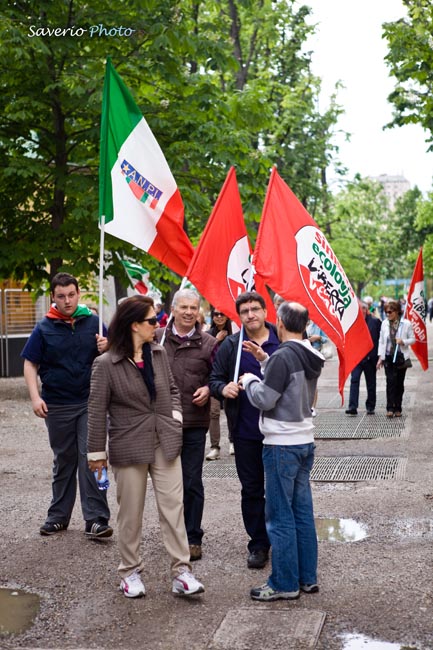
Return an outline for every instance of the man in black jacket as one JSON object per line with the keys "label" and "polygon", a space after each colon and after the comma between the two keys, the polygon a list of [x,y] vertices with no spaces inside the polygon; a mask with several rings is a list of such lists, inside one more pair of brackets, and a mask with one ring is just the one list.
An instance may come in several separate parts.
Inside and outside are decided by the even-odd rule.
{"label": "man in black jacket", "polygon": [[[234,377],[240,333],[226,337],[221,345],[216,356],[211,373],[209,383],[212,395],[220,400],[224,399],[224,406],[234,445],[237,472],[242,486],[241,497],[242,514],[245,528],[250,538],[248,545],[249,554],[247,564],[249,568],[263,568],[267,562],[270,546],[266,530],[265,519],[264,474],[262,455],[263,437],[259,429],[259,410],[250,404],[244,391],[240,391],[237,382],[233,381]],[[243,340],[249,340],[262,347],[265,352],[270,355],[278,348],[279,343],[275,326],[266,321],[266,306],[263,297],[255,291],[241,293],[236,300],[236,309],[244,329]],[[240,358],[239,376],[249,371],[260,376],[260,364],[250,353],[243,351]]]}
{"label": "man in black jacket", "polygon": [[367,390],[366,409],[368,415],[374,415],[376,403],[376,367],[378,359],[378,345],[381,327],[381,321],[369,313],[369,308],[367,302],[361,302],[361,309],[364,315],[369,332],[374,346],[371,350],[352,371],[351,376],[349,399],[349,405],[345,413],[350,416],[356,416],[358,412],[359,393],[361,376],[364,372]]}

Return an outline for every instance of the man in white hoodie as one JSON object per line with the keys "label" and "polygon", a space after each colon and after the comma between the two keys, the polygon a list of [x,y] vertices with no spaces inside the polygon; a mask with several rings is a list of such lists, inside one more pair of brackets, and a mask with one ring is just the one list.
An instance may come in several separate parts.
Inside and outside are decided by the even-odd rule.
{"label": "man in white hoodie", "polygon": [[243,346],[253,353],[259,360],[263,360],[264,376],[263,380],[250,373],[244,374],[239,380],[246,393],[251,404],[260,409],[260,430],[264,436],[263,459],[265,471],[266,497],[266,528],[272,548],[272,572],[265,584],[252,589],[250,593],[253,600],[268,601],[298,598],[301,590],[307,593],[317,592],[317,540],[310,483],[310,474],[314,459],[314,443],[311,407],[319,377],[323,366],[324,358],[303,336],[309,318],[307,309],[298,303],[284,301],[278,309],[277,332],[282,345],[265,361],[263,351],[246,342]]}

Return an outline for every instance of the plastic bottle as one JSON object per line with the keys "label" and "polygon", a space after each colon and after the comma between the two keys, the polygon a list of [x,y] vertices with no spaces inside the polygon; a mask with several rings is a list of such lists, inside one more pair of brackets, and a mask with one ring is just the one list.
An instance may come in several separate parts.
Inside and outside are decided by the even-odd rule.
{"label": "plastic bottle", "polygon": [[94,474],[99,490],[106,490],[109,486],[110,484],[107,473],[107,468],[103,466],[100,479],[98,479],[98,470],[95,471]]}

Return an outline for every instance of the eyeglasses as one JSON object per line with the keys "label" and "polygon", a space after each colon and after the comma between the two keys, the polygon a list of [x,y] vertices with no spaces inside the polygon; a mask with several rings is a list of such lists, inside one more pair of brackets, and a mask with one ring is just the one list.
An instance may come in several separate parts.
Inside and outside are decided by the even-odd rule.
{"label": "eyeglasses", "polygon": [[264,308],[260,307],[255,306],[257,307],[252,307],[243,309],[239,311],[239,315],[242,316],[247,316],[249,312],[256,313],[257,313],[263,309]]}
{"label": "eyeglasses", "polygon": [[155,326],[158,322],[158,321],[156,317],[149,317],[151,318],[146,318],[141,322],[147,322],[150,324],[148,325]]}
{"label": "eyeglasses", "polygon": [[395,313],[396,310],[392,309],[394,310],[385,310],[385,314],[390,314]]}

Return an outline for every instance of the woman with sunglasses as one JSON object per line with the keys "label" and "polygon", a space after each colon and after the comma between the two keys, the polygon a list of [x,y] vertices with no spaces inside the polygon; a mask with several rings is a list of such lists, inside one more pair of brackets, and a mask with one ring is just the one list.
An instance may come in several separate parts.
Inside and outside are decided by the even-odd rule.
{"label": "woman with sunglasses", "polygon": [[416,342],[411,323],[407,320],[402,318],[401,304],[395,300],[388,300],[385,306],[385,313],[386,319],[382,322],[379,340],[377,368],[385,367],[386,381],[386,396],[387,402],[386,409],[388,418],[401,417],[402,413],[402,402],[404,391],[404,382],[407,368],[411,365],[409,350],[409,346]]}
{"label": "woman with sunglasses", "polygon": [[177,594],[188,595],[203,592],[204,588],[191,573],[190,554],[183,513],[183,486],[180,454],[182,443],[182,418],[180,396],[172,375],[164,348],[154,342],[154,333],[158,325],[152,298],[136,295],[123,301],[118,307],[109,328],[107,352],[98,358],[92,369],[91,387],[88,408],[88,460],[90,469],[100,477],[102,468],[107,466],[106,442],[108,434],[108,454],[117,485],[118,518],[118,541],[121,560],[118,570],[121,578],[120,589],[127,598],[145,596],[145,588],[140,576],[145,566],[140,552],[143,514],[148,476],[151,477],[157,505],[163,542],[171,559],[172,591]]}

